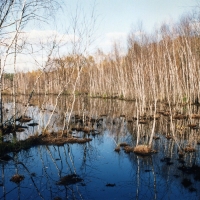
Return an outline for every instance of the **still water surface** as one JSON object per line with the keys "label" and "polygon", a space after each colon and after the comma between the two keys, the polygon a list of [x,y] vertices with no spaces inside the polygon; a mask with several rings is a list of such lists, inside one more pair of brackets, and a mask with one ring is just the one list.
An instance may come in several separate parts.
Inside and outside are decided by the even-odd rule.
{"label": "still water surface", "polygon": [[[39,146],[33,147],[28,150],[23,150],[17,153],[9,153],[13,160],[6,162],[0,162],[0,199],[14,200],[19,199],[23,200],[32,199],[83,199],[91,200],[138,199],[183,199],[185,200],[200,199],[200,180],[198,176],[192,172],[192,166],[200,166],[200,145],[196,145],[196,152],[185,154],[183,159],[178,159],[177,150],[177,146],[174,140],[167,140],[159,129],[159,123],[155,133],[161,138],[153,141],[153,147],[159,152],[147,157],[143,157],[130,153],[125,153],[122,147],[119,153],[115,152],[116,143],[125,142],[134,147],[136,141],[134,130],[135,125],[128,123],[126,119],[119,117],[122,114],[132,117],[135,107],[133,102],[127,102],[106,100],[88,99],[83,99],[75,104],[74,113],[83,110],[94,117],[103,114],[108,114],[108,116],[103,118],[102,126],[98,128],[99,134],[86,136],[92,138],[91,142],[84,144],[66,144],[63,146]],[[23,133],[18,133],[18,138],[23,138],[40,130],[41,124],[48,120],[50,110],[54,104],[48,102],[44,105],[48,108],[45,112],[40,111],[41,104],[37,103],[33,106],[29,107],[28,114],[34,117],[34,121],[40,124],[38,127],[30,127]],[[59,184],[61,178],[73,174],[80,178],[76,183]],[[9,180],[15,174],[19,174],[24,176],[24,180],[17,184]],[[63,105],[58,105],[57,112],[54,116],[54,119],[58,119],[61,114]],[[79,138],[84,133],[75,131],[74,130],[73,135]],[[53,128],[57,129],[63,125],[56,121]],[[149,127],[140,130],[145,133]],[[11,108],[11,104],[5,104],[4,106]],[[66,98],[63,102],[67,103]],[[18,108],[22,105],[19,103]]]}

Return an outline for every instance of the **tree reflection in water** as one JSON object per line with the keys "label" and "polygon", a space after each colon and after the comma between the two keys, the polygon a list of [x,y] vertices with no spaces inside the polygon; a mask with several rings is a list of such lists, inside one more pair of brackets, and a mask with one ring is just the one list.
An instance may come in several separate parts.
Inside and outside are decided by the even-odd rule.
{"label": "tree reflection in water", "polygon": [[[65,144],[61,146],[49,145],[45,145],[33,147],[28,150],[23,150],[19,152],[8,154],[13,158],[9,161],[0,160],[1,173],[0,182],[0,199],[62,199],[139,199],[200,199],[200,173],[199,175],[200,167],[200,149],[195,140],[199,133],[198,130],[188,129],[185,131],[180,127],[186,127],[188,122],[184,121],[173,121],[175,129],[176,140],[165,137],[171,130],[170,124],[165,117],[161,117],[155,125],[155,130],[156,136],[153,141],[153,149],[159,151],[149,156],[143,156],[132,153],[125,153],[122,143],[126,143],[133,148],[136,144],[138,129],[140,132],[140,137],[138,141],[141,145],[147,143],[150,137],[153,121],[151,121],[147,124],[138,124],[136,120],[132,120],[135,111],[134,102],[130,102],[93,99],[87,99],[87,100],[75,102],[73,115],[77,114],[83,116],[88,116],[93,119],[102,119],[92,126],[99,130],[97,134],[74,130],[72,135],[76,137],[89,137],[93,140],[84,144]],[[29,127],[25,132],[16,135],[17,139],[25,137],[34,134],[34,131],[40,131],[43,123],[48,120],[49,110],[41,111],[38,106],[29,108],[34,118],[34,122],[39,122],[39,127]],[[53,127],[57,130],[64,125],[61,123],[62,113],[62,105],[60,101],[57,111],[52,121]],[[195,152],[184,153],[181,158],[178,153],[188,145],[192,145],[196,148]],[[10,181],[11,177],[17,173],[25,177],[20,183],[14,183]],[[120,151],[115,153],[116,144],[120,146]],[[77,127],[77,125],[74,121],[70,126]],[[66,104],[66,98],[61,101]],[[49,101],[46,107],[50,107]],[[80,112],[84,110],[84,115]],[[84,102],[83,106],[80,102]]]}

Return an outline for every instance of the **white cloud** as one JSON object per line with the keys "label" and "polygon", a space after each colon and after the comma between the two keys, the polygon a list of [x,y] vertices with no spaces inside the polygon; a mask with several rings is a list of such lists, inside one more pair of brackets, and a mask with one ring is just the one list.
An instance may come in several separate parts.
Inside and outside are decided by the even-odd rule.
{"label": "white cloud", "polygon": [[190,27],[192,31],[199,34],[200,32],[200,22],[196,22],[198,21],[194,22],[196,21],[190,23]]}
{"label": "white cloud", "polygon": [[112,48],[114,43],[120,43],[124,48],[126,45],[127,37],[127,33],[125,32],[110,32],[105,34],[104,38],[101,38],[101,41],[100,41],[98,46],[105,52],[109,52]]}
{"label": "white cloud", "polygon": [[[32,30],[28,32],[23,32],[19,34],[18,41],[18,45],[24,45],[24,46],[21,52],[17,54],[16,72],[17,71],[28,71],[40,68],[47,61],[47,57],[50,52],[51,52],[53,44],[56,44],[57,47],[54,52],[51,56],[56,56],[58,52],[58,48],[60,55],[62,55],[64,51],[65,55],[73,46],[73,43],[79,42],[79,38],[78,37],[71,34],[63,34],[58,32],[54,30]],[[14,54],[10,54],[7,59],[6,61],[5,70],[7,72],[14,72]],[[10,34],[7,38],[3,38],[5,43],[9,44],[14,36],[14,34]],[[5,53],[1,56],[3,61],[6,55],[6,47],[4,51]],[[10,51],[14,51],[14,44],[13,46],[13,50]]]}
{"label": "white cloud", "polygon": [[[57,32],[59,31],[51,30],[30,30],[32,31],[25,32],[21,32],[18,36],[18,43],[19,45],[26,44],[36,45],[41,44],[45,45],[46,44],[52,44],[53,42],[62,45],[67,43],[71,43],[78,42],[79,40],[79,39],[76,35],[70,34],[64,34]],[[10,45],[15,36],[15,33],[10,33],[12,34],[7,34],[5,38],[1,38],[1,43],[4,44]]]}
{"label": "white cloud", "polygon": [[40,42],[45,43],[58,42],[63,43],[74,42],[78,41],[78,37],[71,34],[62,34],[54,30],[30,30],[32,31],[22,33],[21,36],[21,38],[26,38],[28,42],[33,43],[33,42],[35,43]]}
{"label": "white cloud", "polygon": [[137,31],[133,33],[135,34],[133,35],[138,36],[142,36],[146,34],[142,31]]}
{"label": "white cloud", "polygon": [[44,61],[43,59],[42,61],[42,56],[35,56],[35,58],[33,59],[33,57],[32,56],[27,54],[27,55],[18,54],[17,57],[15,68],[15,70],[14,69],[14,58],[13,56],[9,56],[6,61],[6,65],[5,65],[4,69],[6,73],[12,73],[16,70],[17,72],[20,71],[24,71],[24,72],[28,71],[32,71],[32,70],[40,68],[40,66],[36,64],[37,63],[33,60],[37,60],[37,62],[42,64]]}
{"label": "white cloud", "polygon": [[125,32],[110,32],[106,34],[107,39],[114,40],[122,40],[127,38],[127,33]]}

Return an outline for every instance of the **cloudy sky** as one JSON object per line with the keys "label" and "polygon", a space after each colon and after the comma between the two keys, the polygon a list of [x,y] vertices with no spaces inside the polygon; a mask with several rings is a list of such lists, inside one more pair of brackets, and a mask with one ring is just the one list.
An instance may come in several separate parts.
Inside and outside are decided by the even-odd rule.
{"label": "cloudy sky", "polygon": [[[98,14],[99,21],[97,20],[99,24],[98,28],[99,38],[99,43],[96,43],[103,49],[108,49],[112,42],[116,39],[125,39],[128,33],[132,30],[137,30],[138,24],[142,22],[143,27],[146,32],[151,32],[163,22],[169,22],[167,23],[176,22],[180,18],[183,13],[186,13],[194,9],[200,1],[198,0],[96,0],[95,10]],[[89,9],[93,1],[91,0],[87,0],[83,2],[87,2],[84,6],[86,10]],[[73,1],[74,3],[77,1]]]}
{"label": "cloudy sky", "polygon": [[[157,26],[157,28],[164,22],[171,23],[175,22],[185,13],[190,12],[196,8],[200,0],[72,0],[62,0],[65,2],[65,6],[61,12],[57,13],[56,27],[59,33],[73,34],[74,22],[75,17],[78,21],[77,25],[78,29],[84,30],[86,28],[82,25],[85,24],[87,30],[95,42],[93,42],[94,48],[98,47],[103,50],[108,51],[115,40],[125,41],[130,31],[137,31],[138,27],[138,24],[142,24],[144,31],[149,32],[149,33],[154,31]],[[81,37],[81,35],[77,35],[77,37]],[[82,34],[80,33],[76,32],[76,34]],[[54,21],[52,25],[55,25]],[[52,26],[53,30],[55,27]]]}
{"label": "cloudy sky", "polygon": [[[89,52],[93,52],[98,48],[106,52],[110,51],[114,42],[119,40],[125,49],[127,37],[130,31],[137,32],[138,30],[138,24],[142,24],[144,31],[150,33],[160,26],[163,22],[174,23],[185,13],[189,12],[195,9],[200,1],[200,0],[59,0],[65,2],[65,6],[57,12],[54,20],[52,19],[44,25],[29,24],[25,29],[23,36],[25,35],[28,42],[27,43],[34,41],[34,44],[30,46],[30,48],[37,47],[38,51],[39,53],[31,61],[31,57],[19,56],[19,62],[18,69],[27,71],[35,69],[34,63],[34,59],[42,61],[40,68],[47,58],[46,56],[49,52],[47,47],[51,48],[51,45],[47,44],[52,42],[56,35],[56,40],[62,40],[63,46],[62,51],[60,48],[59,55],[66,54],[72,50],[72,46],[71,42],[78,42],[82,47],[76,46],[80,51],[84,51],[84,48],[89,49]],[[9,65],[8,71],[12,72],[14,70]],[[85,38],[89,38],[89,40],[85,40]],[[43,50],[39,52],[39,49]]]}

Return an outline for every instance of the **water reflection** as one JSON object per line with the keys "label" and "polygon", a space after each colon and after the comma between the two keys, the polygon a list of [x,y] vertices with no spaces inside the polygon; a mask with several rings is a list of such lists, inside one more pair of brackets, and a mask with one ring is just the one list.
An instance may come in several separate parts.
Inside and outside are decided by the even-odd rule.
{"label": "water reflection", "polygon": [[[173,121],[176,139],[172,139],[166,137],[168,133],[171,133],[171,125],[166,117],[161,116],[157,122],[155,129],[156,137],[153,141],[153,149],[159,152],[149,156],[143,157],[132,153],[126,153],[121,145],[119,153],[114,151],[117,145],[125,142],[132,147],[136,145],[137,133],[138,129],[141,135],[139,143],[143,144],[148,142],[153,124],[153,120],[146,124],[138,124],[137,120],[133,119],[136,108],[134,102],[129,102],[113,100],[89,99],[85,97],[80,97],[75,103],[73,114],[75,120],[69,125],[73,128],[81,125],[80,121],[76,123],[75,115],[83,116],[87,116],[91,119],[96,119],[94,123],[89,124],[98,131],[98,135],[91,132],[86,133],[75,129],[71,134],[75,137],[87,137],[92,138],[91,142],[83,144],[66,144],[62,146],[51,145],[49,146],[43,145],[34,147],[27,150],[23,150],[17,153],[10,153],[11,160],[5,161],[1,159],[0,164],[1,173],[0,180],[0,199],[86,199],[90,200],[95,199],[178,199],[200,199],[200,173],[200,165],[199,146],[194,138],[198,137],[199,130],[187,128],[188,121]],[[39,126],[29,127],[23,132],[17,134],[17,139],[23,139],[40,131],[48,120],[55,103],[55,97],[43,99],[38,96],[27,109],[26,114],[32,117],[33,122],[38,122]],[[71,101],[69,97],[63,96],[60,100],[51,121],[51,129],[56,130],[62,129],[66,111]],[[186,153],[181,156],[177,153],[189,144],[195,146],[196,151]],[[23,110],[27,97],[23,96],[18,98],[18,109]],[[8,99],[4,107],[10,110],[5,115],[8,119],[12,114],[12,106]],[[17,174],[24,176],[24,179],[17,183],[10,181],[12,177]],[[193,118],[189,123],[196,123]],[[97,124],[97,119],[100,119]]]}

